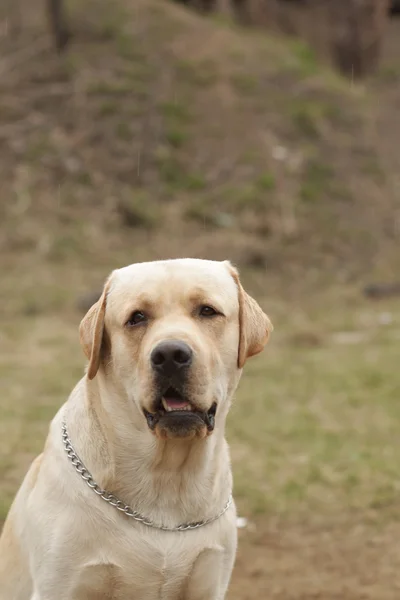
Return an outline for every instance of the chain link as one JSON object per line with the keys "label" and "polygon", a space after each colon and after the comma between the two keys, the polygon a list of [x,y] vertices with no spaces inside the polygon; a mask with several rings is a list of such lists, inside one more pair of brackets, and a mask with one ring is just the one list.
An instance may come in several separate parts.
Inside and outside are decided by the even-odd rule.
{"label": "chain link", "polygon": [[68,434],[66,423],[62,422],[62,438],[64,447],[68,457],[77,472],[86,483],[100,498],[126,515],[146,526],[165,531],[184,531],[197,529],[215,521],[221,517],[229,508],[234,500],[231,493],[228,500],[223,508],[217,515],[205,520],[179,525],[175,527],[169,527],[156,524],[149,519],[147,519],[120,500],[117,497],[101,488],[95,481],[90,473],[74,449]]}

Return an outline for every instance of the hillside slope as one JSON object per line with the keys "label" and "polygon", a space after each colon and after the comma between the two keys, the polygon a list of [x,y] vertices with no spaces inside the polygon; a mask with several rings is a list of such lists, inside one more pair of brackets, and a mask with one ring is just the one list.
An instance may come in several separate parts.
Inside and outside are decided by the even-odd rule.
{"label": "hillside slope", "polygon": [[375,103],[363,89],[351,86],[319,67],[312,53],[300,43],[284,42],[260,32],[245,32],[219,20],[207,20],[168,2],[153,0],[68,2],[74,38],[69,54],[60,59],[53,54],[39,2],[26,3],[20,35],[2,37],[0,69],[4,83],[0,92],[1,211],[0,246],[2,264],[42,265],[46,269],[78,263],[102,267],[124,261],[162,256],[197,255],[216,258],[229,256],[240,265],[285,276],[328,273],[343,279],[366,278],[373,269],[392,271],[396,262],[394,221],[395,199],[388,183],[388,174],[376,151]]}

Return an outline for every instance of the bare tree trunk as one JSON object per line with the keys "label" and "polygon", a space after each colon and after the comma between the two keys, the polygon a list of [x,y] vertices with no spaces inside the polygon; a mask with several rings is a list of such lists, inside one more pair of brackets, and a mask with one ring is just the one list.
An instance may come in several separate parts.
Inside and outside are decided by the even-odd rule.
{"label": "bare tree trunk", "polygon": [[179,3],[184,4],[191,7],[200,12],[204,13],[208,13],[213,11],[217,8],[218,0],[174,0]]}
{"label": "bare tree trunk", "polygon": [[235,17],[240,24],[244,25],[248,25],[252,24],[252,20],[249,5],[250,0],[231,0],[231,6]]}
{"label": "bare tree trunk", "polygon": [[54,38],[56,47],[59,52],[63,51],[67,45],[70,38],[70,33],[66,24],[63,4],[63,0],[47,0],[47,11],[50,25]]}
{"label": "bare tree trunk", "polygon": [[331,35],[330,43],[334,64],[346,75],[353,78],[360,78],[372,72],[377,66],[379,62],[385,25],[388,17],[390,0],[326,0],[328,4],[328,10]]}

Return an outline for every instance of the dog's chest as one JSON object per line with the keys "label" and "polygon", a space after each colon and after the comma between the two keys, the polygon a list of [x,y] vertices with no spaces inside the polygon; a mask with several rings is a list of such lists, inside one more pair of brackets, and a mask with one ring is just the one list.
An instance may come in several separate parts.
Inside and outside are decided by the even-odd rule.
{"label": "dog's chest", "polygon": [[181,568],[175,569],[160,560],[155,559],[153,564],[138,560],[126,565],[122,561],[108,562],[94,560],[85,565],[82,569],[73,592],[73,598],[77,600],[134,600],[141,598],[148,600],[175,600],[181,597],[186,579],[185,574]]}
{"label": "dog's chest", "polygon": [[[215,565],[215,553],[220,554],[222,549],[210,548],[199,548],[195,545],[179,541],[172,544],[148,544],[141,539],[130,543],[126,539],[119,547],[115,543],[108,551],[99,553],[83,563],[73,591],[72,597],[77,600],[137,600],[145,598],[149,600],[186,600],[186,591],[195,572],[200,553],[204,561],[204,554],[209,554],[209,576]],[[187,533],[185,537],[191,534]]]}

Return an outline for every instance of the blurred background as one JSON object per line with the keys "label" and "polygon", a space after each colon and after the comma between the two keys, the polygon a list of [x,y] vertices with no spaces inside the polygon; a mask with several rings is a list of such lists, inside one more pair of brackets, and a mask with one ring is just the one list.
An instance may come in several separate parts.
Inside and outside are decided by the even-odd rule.
{"label": "blurred background", "polygon": [[233,260],[240,270],[245,285],[270,316],[276,329],[264,354],[249,361],[229,419],[229,439],[235,476],[235,491],[241,522],[238,559],[228,600],[399,599],[400,589],[400,349],[400,117],[400,22],[396,0],[252,0],[175,2],[160,0],[0,0],[0,522],[4,517],[32,458],[42,449],[50,420],[83,372],[85,361],[78,340],[78,322],[97,297],[109,270],[137,261],[183,256]]}

